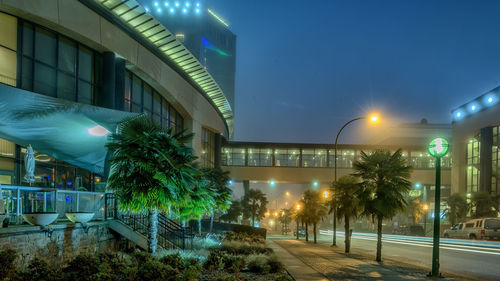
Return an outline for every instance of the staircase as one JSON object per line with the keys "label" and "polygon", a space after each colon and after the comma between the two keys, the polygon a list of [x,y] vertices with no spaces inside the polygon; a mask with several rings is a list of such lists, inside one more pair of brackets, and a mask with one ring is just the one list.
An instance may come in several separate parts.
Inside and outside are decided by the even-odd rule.
{"label": "staircase", "polygon": [[[147,233],[148,235],[149,221],[147,215],[135,214],[126,214],[118,212],[116,205],[116,201],[113,194],[106,194],[105,203],[105,219],[113,219],[109,221],[109,227],[127,239],[133,242],[141,248],[147,250],[148,246]],[[158,246],[164,249],[192,249],[194,233],[191,227],[182,227],[180,223],[167,217],[164,213],[159,213],[158,218]]]}

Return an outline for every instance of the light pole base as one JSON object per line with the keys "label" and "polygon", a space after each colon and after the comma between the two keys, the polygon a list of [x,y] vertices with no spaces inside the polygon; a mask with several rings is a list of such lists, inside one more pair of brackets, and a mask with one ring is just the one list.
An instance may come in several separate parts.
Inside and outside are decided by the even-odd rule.
{"label": "light pole base", "polygon": [[444,277],[440,272],[438,276],[434,276],[433,277],[432,272],[429,272],[427,275],[427,277],[444,278]]}

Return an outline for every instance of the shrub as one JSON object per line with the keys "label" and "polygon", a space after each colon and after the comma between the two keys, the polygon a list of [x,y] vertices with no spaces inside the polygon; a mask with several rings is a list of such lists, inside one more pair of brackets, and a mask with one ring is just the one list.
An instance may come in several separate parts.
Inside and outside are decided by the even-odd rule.
{"label": "shrub", "polygon": [[252,272],[258,273],[261,274],[265,274],[269,273],[271,269],[270,265],[268,265],[267,261],[267,257],[264,255],[251,255],[253,256],[249,256],[248,261],[249,259],[248,265],[248,269]]}
{"label": "shrub", "polygon": [[80,254],[70,261],[67,267],[63,269],[64,275],[66,280],[83,281],[93,281],[93,275],[99,273],[99,260],[97,257],[87,254]]}
{"label": "shrub", "polygon": [[268,258],[267,263],[270,267],[270,272],[273,273],[277,273],[283,271],[285,268],[283,264],[281,263],[276,255],[273,255]]}
{"label": "shrub", "polygon": [[228,255],[224,255],[223,257],[224,269],[231,273],[238,273],[243,269],[245,265],[245,261],[243,257],[242,256]]}
{"label": "shrub", "polygon": [[180,254],[178,253],[173,254],[167,255],[161,258],[160,260],[163,264],[171,266],[172,268],[183,269],[184,267],[184,262]]}
{"label": "shrub", "polygon": [[16,272],[16,268],[14,263],[17,258],[17,253],[13,250],[8,248],[0,252],[0,280],[10,280],[14,278],[15,278]]}
{"label": "shrub", "polygon": [[178,270],[168,265],[163,264],[163,263],[156,260],[151,259],[151,260],[146,261],[143,265],[138,268],[137,275],[137,280],[150,281],[175,281],[180,280],[181,277]]}
{"label": "shrub", "polygon": [[43,260],[38,258],[34,258],[29,264],[27,270],[20,274],[22,280],[31,281],[29,280],[46,281],[56,281],[63,280],[62,272],[60,270],[51,268],[48,263]]}
{"label": "shrub", "polygon": [[222,252],[215,250],[213,251],[211,251],[209,255],[203,265],[204,268],[208,270],[221,270],[219,269],[223,268],[223,263]]}
{"label": "shrub", "polygon": [[133,259],[134,259],[136,264],[140,267],[141,266],[147,262],[152,260],[153,258],[151,254],[144,252],[136,252],[132,254]]}
{"label": "shrub", "polygon": [[200,259],[193,257],[189,257],[191,258],[185,258],[184,261],[184,268],[189,268],[190,266],[199,267],[200,267],[200,263],[201,263]]}
{"label": "shrub", "polygon": [[294,279],[290,276],[287,274],[284,273],[279,275],[274,278],[274,281],[293,281]]}
{"label": "shrub", "polygon": [[218,281],[238,281],[241,279],[234,275],[227,275],[225,276],[221,276],[216,279]]}
{"label": "shrub", "polygon": [[184,271],[182,275],[182,280],[187,281],[196,281],[199,279],[201,272],[200,267],[191,265],[192,266],[188,266]]}

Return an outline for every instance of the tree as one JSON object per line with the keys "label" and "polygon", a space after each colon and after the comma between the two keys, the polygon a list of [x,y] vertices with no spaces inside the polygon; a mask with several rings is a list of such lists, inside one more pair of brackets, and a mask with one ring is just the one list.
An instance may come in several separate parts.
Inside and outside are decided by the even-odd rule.
{"label": "tree", "polygon": [[264,217],[267,210],[267,203],[268,203],[266,195],[259,190],[249,189],[242,200],[243,214],[245,218],[251,218],[252,226],[255,226],[255,220],[260,221]]}
{"label": "tree", "polygon": [[418,223],[422,218],[424,214],[424,210],[422,204],[418,198],[411,200],[407,200],[408,204],[406,208],[410,215],[412,219],[412,225],[417,225]]}
{"label": "tree", "polygon": [[235,201],[237,200],[233,201],[232,201],[230,206],[226,213],[221,216],[220,217],[221,220],[231,223],[232,222],[237,222],[240,215],[242,215],[242,205],[240,201]]}
{"label": "tree", "polygon": [[210,188],[215,191],[214,196],[215,204],[214,208],[210,211],[210,223],[209,232],[212,232],[213,226],[214,213],[217,211],[222,212],[226,211],[229,207],[231,203],[232,190],[228,187],[229,177],[229,171],[223,171],[219,168],[206,168],[201,170],[202,172],[209,183]]}
{"label": "tree", "polygon": [[360,201],[364,208],[364,213],[368,215],[374,215],[377,219],[377,250],[376,261],[381,261],[382,235],[382,221],[387,218],[391,218],[399,211],[403,211],[407,204],[405,196],[411,189],[411,184],[409,180],[411,173],[411,167],[406,165],[407,161],[402,155],[401,148],[392,154],[388,151],[378,150],[369,155],[362,151],[360,161],[354,163],[354,175],[362,179],[362,191],[360,194]]}
{"label": "tree", "polygon": [[322,197],[320,192],[309,190],[305,190],[302,201],[304,206],[304,210],[303,210],[305,218],[306,226],[306,242],[308,239],[308,224],[313,224],[313,233],[314,243],[317,244],[317,225],[321,219],[327,215],[328,210]]}
{"label": "tree", "polygon": [[110,141],[105,145],[111,154],[110,161],[110,175],[107,181],[108,187],[116,193],[119,206],[123,211],[147,213],[149,222],[148,237],[148,251],[154,254],[157,248],[158,212],[163,211],[168,212],[171,206],[184,202],[186,194],[190,193],[196,182],[195,175],[200,172],[192,165],[196,158],[191,148],[184,144],[193,136],[180,133],[174,134],[172,130],[163,130],[160,126],[145,115],[140,115],[135,117],[127,118],[120,124],[116,133],[111,134]]}
{"label": "tree", "polygon": [[471,199],[470,208],[472,217],[476,218],[491,217],[497,217],[496,204],[495,199],[489,193],[485,192],[477,192],[472,194]]}
{"label": "tree", "polygon": [[467,214],[468,208],[467,200],[466,200],[465,196],[462,195],[458,193],[455,193],[451,195],[446,199],[447,208],[444,210],[451,225],[454,226],[460,220],[465,218]]}
{"label": "tree", "polygon": [[292,208],[284,208],[283,210],[282,208],[279,218],[279,222],[282,224],[283,234],[287,234],[289,230],[289,226],[292,220]]}
{"label": "tree", "polygon": [[361,187],[358,179],[352,176],[344,176],[337,180],[339,181],[333,183],[333,189],[336,190],[335,202],[334,205],[337,206],[337,218],[343,218],[345,223],[345,252],[348,253],[350,252],[350,246],[351,242],[350,235],[350,225],[349,227],[350,218],[356,217],[362,213],[363,207],[360,203],[358,198]]}

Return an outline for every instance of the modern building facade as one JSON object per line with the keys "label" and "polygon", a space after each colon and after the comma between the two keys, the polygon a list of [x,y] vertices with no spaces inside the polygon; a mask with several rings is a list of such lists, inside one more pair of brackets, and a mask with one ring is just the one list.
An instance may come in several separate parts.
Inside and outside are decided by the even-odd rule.
{"label": "modern building facade", "polygon": [[229,122],[232,118],[232,111],[221,87],[198,58],[165,26],[136,1],[108,0],[13,0],[0,2],[0,97],[0,180],[3,185],[28,185],[23,176],[25,147],[31,144],[35,151],[36,166],[34,186],[76,190],[83,188],[90,191],[99,189],[107,172],[105,143],[107,136],[123,118],[143,113],[149,116],[165,128],[171,128],[176,131],[184,130],[195,134],[191,144],[205,166],[213,166],[217,160],[214,152],[222,137],[229,138]]}
{"label": "modern building facade", "polygon": [[452,184],[457,192],[469,195],[478,191],[490,193],[492,195],[500,195],[500,168],[499,164],[500,154],[500,87],[498,87],[466,103],[452,111],[453,116],[452,129],[452,155],[453,159],[452,178]]}
{"label": "modern building facade", "polygon": [[[164,1],[152,0],[138,0],[150,13],[172,32],[175,36],[198,60],[203,66],[214,78],[219,85],[227,99],[230,107],[234,112],[235,88],[236,56],[236,36],[230,31],[228,23],[212,9],[209,9],[207,1],[173,0]],[[228,121],[230,129],[232,128],[232,120]]]}

